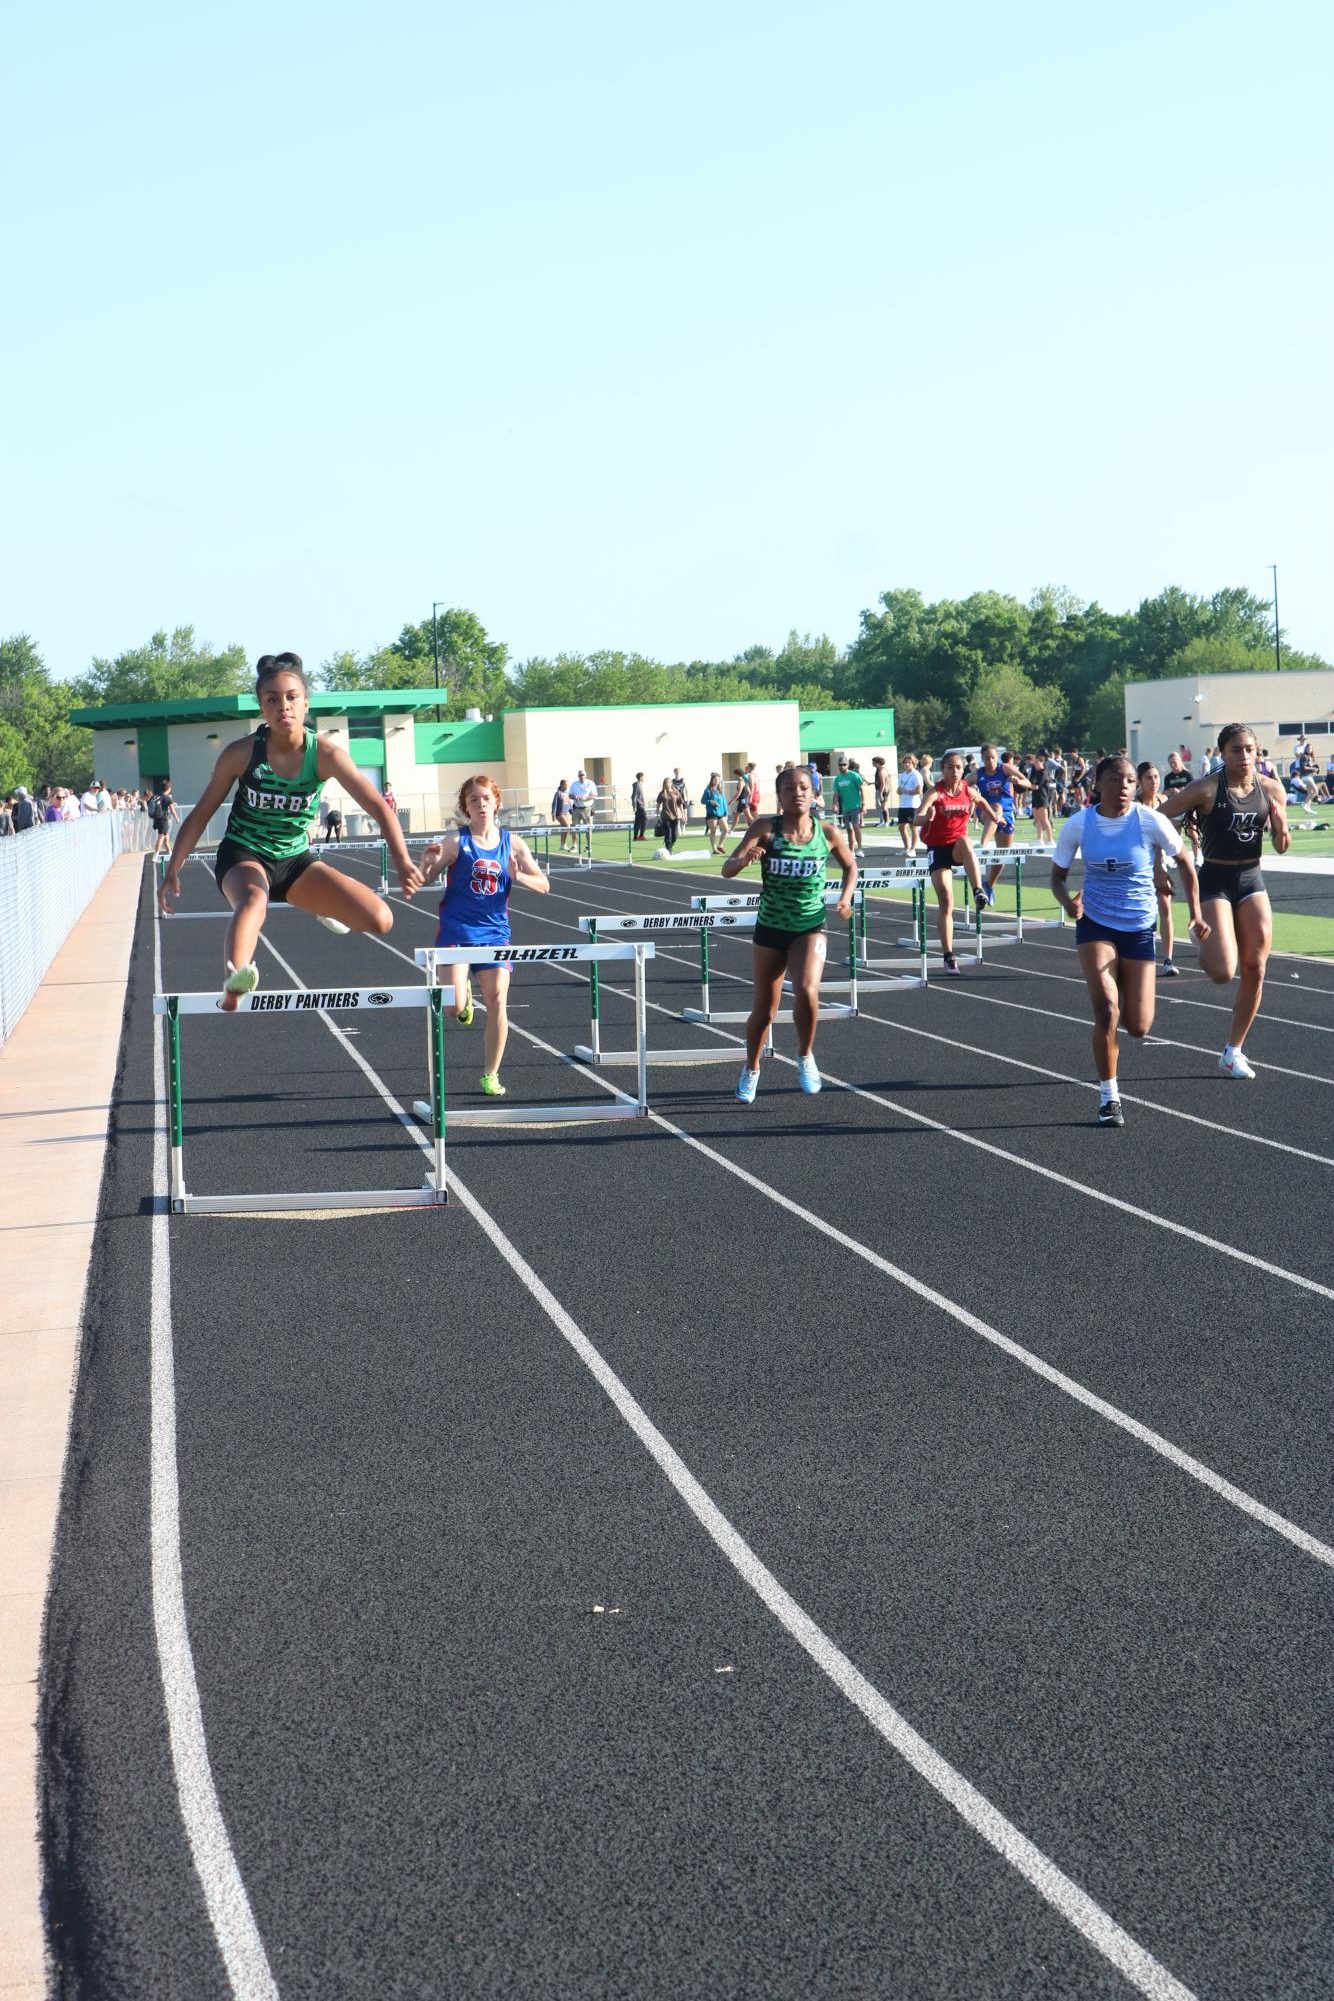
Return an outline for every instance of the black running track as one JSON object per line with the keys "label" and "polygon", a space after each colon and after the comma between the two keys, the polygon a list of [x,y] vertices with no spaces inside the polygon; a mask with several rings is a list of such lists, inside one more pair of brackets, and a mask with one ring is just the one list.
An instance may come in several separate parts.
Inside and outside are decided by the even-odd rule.
{"label": "black running track", "polygon": [[[705,1530],[565,1334],[468,1208],[322,1216],[176,1216],[169,1224],[183,1591],[211,1779],[268,1971],[256,1986],[224,1962],[184,1832],[151,1608],[149,1467],[154,915],[145,880],[66,1478],[43,1675],[44,1835],[56,1992],[73,1997],[780,1996],[1327,1996],[1334,1991],[1330,1306],[1329,1242],[1334,1170],[1334,968],[1276,961],[1246,1086],[1219,1076],[1226,1003],[1192,968],[1160,1000],[1157,1041],[1124,1053],[1125,1130],[1094,1127],[1086,1005],[1068,935],[1045,929],[956,982],[863,995],[864,1018],[821,1028],[824,1095],[801,1096],[790,1063],[768,1063],[755,1107],[737,1106],[731,1064],[653,1073],[654,1122],[456,1130],[449,1166],[828,1646],[1146,1956],[1134,1978],[956,1812],[802,1647]],[[188,1185],[197,1192],[416,1185],[426,1159],[318,1017],[184,1021]],[[588,1029],[584,980],[545,966],[514,978],[510,1100],[597,1099],[603,1087],[524,1037],[569,1051]],[[579,913],[676,909],[717,879],[596,869],[513,905],[520,942],[571,940]],[[334,938],[299,912],[280,912],[267,935],[306,985],[414,984],[420,975],[370,938]],[[907,1286],[918,1279],[1315,1541],[1297,1542]],[[401,1103],[422,1092],[422,1015],[357,1017],[355,1048]],[[709,1042],[674,1014],[697,997],[692,944],[659,939],[650,1040]],[[165,989],[216,985],[222,921],[161,925]],[[448,1023],[451,1104],[475,1103],[482,1031]],[[395,902],[394,948],[431,942],[431,910]],[[606,1041],[629,1044],[632,1010],[618,993],[604,1003]],[[206,869],[187,870],[186,909],[218,908]],[[905,927],[893,908],[872,920],[878,952]],[[721,942],[720,973],[745,974],[745,943]],[[719,977],[714,1005],[744,1005],[745,984]],[[261,951],[265,987],[292,983]]]}

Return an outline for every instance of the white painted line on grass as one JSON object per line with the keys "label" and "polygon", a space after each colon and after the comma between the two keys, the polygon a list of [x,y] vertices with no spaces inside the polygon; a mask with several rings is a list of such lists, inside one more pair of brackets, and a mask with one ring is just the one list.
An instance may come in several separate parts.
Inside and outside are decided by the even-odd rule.
{"label": "white painted line on grass", "polygon": [[[181,1557],[169,1228],[168,1134],[163,1031],[153,1020],[154,1121],[150,1315],[150,1531],[153,1616],[176,1788],[189,1848],[231,1991],[237,2001],[276,2001],[277,1990],[230,1841],[212,1775],[186,1615]],[[162,992],[160,914],[154,903],[154,991]]]}

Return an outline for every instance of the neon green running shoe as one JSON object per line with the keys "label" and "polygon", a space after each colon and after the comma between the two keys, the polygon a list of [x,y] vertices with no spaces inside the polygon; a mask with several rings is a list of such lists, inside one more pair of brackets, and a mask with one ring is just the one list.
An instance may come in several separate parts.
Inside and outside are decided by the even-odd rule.
{"label": "neon green running shoe", "polygon": [[472,1025],[474,1018],[474,1010],[472,986],[470,979],[465,983],[464,1007],[456,1012],[456,1019],[461,1026],[468,1027]]}
{"label": "neon green running shoe", "polygon": [[224,993],[243,996],[254,991],[259,986],[259,976],[257,968],[253,963],[236,969],[228,961],[228,974],[224,984]]}
{"label": "neon green running shoe", "polygon": [[498,1075],[491,1073],[483,1073],[480,1079],[480,1088],[484,1095],[492,1097],[503,1097],[507,1094],[505,1087],[500,1083]]}

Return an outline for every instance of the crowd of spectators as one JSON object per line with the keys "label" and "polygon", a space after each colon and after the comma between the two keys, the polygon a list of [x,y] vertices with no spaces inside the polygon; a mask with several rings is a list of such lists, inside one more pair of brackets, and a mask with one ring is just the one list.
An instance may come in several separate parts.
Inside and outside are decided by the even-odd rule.
{"label": "crowd of spectators", "polygon": [[46,783],[34,794],[21,784],[0,798],[0,837],[22,833],[44,825],[67,822],[113,810],[150,811],[151,796],[141,791],[109,788],[98,778],[94,778],[81,794],[72,788]]}

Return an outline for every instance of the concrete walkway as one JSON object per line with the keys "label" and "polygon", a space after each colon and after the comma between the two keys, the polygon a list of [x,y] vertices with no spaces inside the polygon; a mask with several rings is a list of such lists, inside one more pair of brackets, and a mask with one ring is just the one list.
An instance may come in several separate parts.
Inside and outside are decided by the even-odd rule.
{"label": "concrete walkway", "polygon": [[116,860],[0,1054],[0,1192],[3,1196],[3,1324],[0,1334],[0,1653],[0,2001],[38,2001],[47,1994],[38,1847],[36,1706],[41,1630],[88,1267],[90,1259],[144,856],[132,853]]}

